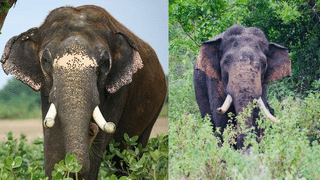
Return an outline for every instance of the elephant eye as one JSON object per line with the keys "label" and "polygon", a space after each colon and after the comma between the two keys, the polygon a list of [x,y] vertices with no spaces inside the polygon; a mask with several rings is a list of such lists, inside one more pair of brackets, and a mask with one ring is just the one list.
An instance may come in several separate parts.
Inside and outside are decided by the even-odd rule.
{"label": "elephant eye", "polygon": [[104,51],[100,54],[98,62],[99,68],[100,69],[98,73],[98,75],[104,74],[109,72],[111,67],[111,57],[110,57],[108,52],[106,51]]}
{"label": "elephant eye", "polygon": [[46,48],[43,53],[42,56],[41,62],[44,63],[49,63],[52,58],[52,56],[49,50]]}
{"label": "elephant eye", "polygon": [[229,66],[231,63],[233,57],[231,57],[233,56],[229,54],[225,56],[223,63],[225,66]]}
{"label": "elephant eye", "polygon": [[104,51],[105,52],[102,52],[100,56],[99,63],[100,66],[104,66],[108,68],[110,67],[108,67],[110,64],[110,58],[108,52]]}
{"label": "elephant eye", "polygon": [[233,47],[238,47],[239,44],[236,40],[233,44]]}

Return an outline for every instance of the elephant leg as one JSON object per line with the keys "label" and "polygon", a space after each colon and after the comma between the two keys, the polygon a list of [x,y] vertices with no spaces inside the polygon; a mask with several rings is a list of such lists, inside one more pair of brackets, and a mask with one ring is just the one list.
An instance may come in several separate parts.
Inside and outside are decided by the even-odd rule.
{"label": "elephant leg", "polygon": [[60,126],[60,122],[56,120],[55,126],[51,129],[43,128],[44,136],[44,154],[45,170],[45,174],[51,178],[51,173],[54,169],[55,164],[60,162],[61,160],[65,158],[64,150],[64,146],[62,142],[64,138],[62,135],[62,132]]}
{"label": "elephant leg", "polygon": [[207,77],[208,91],[208,97],[210,106],[210,110],[212,115],[212,120],[214,123],[216,128],[220,128],[220,130],[221,134],[216,134],[216,136],[220,138],[221,142],[223,142],[222,135],[228,123],[228,113],[231,112],[235,113],[233,105],[232,104],[225,114],[219,114],[218,112],[218,108],[221,107],[225,99],[224,94],[224,89],[219,86],[221,86],[217,80],[210,77]]}
{"label": "elephant leg", "polygon": [[147,145],[153,126],[158,118],[159,115],[162,109],[162,105],[161,107],[158,111],[157,113],[149,124],[145,129],[140,135],[138,141],[137,139],[137,143],[141,143],[143,148],[144,147]]}
{"label": "elephant leg", "polygon": [[[65,159],[65,155],[64,152],[65,152],[63,143],[62,143],[64,138],[63,135],[61,128],[61,124],[60,120],[56,117],[55,125],[52,129],[45,128],[43,125],[44,143],[44,153],[45,171],[45,175],[51,179],[51,173],[54,169],[55,164],[60,162],[63,159]],[[41,88],[42,112],[42,119],[44,119],[49,109],[49,103],[47,98],[48,96],[43,88],[42,90]]]}
{"label": "elephant leg", "polygon": [[98,178],[99,169],[100,167],[104,151],[105,151],[109,143],[113,137],[112,135],[107,135],[104,131],[100,130],[97,135],[92,144],[89,151],[90,155],[90,175],[89,179],[92,180],[94,180]]}
{"label": "elephant leg", "polygon": [[210,118],[210,120],[213,126],[213,130],[215,130],[215,124],[213,120],[210,108],[209,97],[208,92],[208,88],[206,78],[206,76],[204,72],[200,70],[196,69],[194,69],[193,79],[194,83],[194,87],[197,103],[198,104],[201,115],[202,119],[203,118],[208,114]]}

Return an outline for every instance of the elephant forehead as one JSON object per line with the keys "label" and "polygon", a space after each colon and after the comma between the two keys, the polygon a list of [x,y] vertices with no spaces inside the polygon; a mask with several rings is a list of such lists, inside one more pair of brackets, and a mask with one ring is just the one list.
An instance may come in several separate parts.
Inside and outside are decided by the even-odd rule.
{"label": "elephant forehead", "polygon": [[53,67],[55,68],[59,68],[74,69],[80,70],[88,68],[94,68],[98,66],[95,60],[86,55],[80,54],[71,54],[67,53],[60,57],[56,58],[53,63]]}

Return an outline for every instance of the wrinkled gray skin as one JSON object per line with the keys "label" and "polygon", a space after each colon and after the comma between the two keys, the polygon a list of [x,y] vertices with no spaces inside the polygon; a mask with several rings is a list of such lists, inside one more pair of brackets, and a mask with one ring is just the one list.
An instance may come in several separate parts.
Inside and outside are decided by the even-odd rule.
{"label": "wrinkled gray skin", "polygon": [[[45,21],[40,27],[34,28],[10,39],[7,43],[1,60],[5,73],[14,74],[16,78],[28,85],[35,90],[41,92],[42,108],[42,115],[44,119],[52,102],[58,111],[54,126],[50,129],[44,127],[44,151],[45,173],[51,180],[51,173],[54,169],[54,165],[64,158],[67,153],[75,154],[82,168],[78,175],[79,179],[97,179],[99,169],[103,154],[112,138],[117,142],[122,142],[124,133],[130,136],[139,135],[138,143],[142,143],[142,147],[146,145],[153,126],[159,114],[166,97],[167,89],[165,76],[154,50],[117,21],[107,12],[102,8],[95,6],[82,6],[78,7],[61,7],[50,12]],[[112,135],[108,135],[97,126],[92,117],[93,110],[98,105],[107,122],[113,122],[116,126],[116,132]],[[125,149],[125,145],[121,144],[120,148]]]}
{"label": "wrinkled gray skin", "polygon": [[[225,32],[206,42],[202,43],[198,57],[194,68],[194,85],[196,97],[202,117],[209,115],[214,128],[220,127],[222,134],[228,123],[228,113],[231,112],[237,116],[252,100],[261,97],[264,103],[273,115],[273,110],[269,105],[267,101],[267,87],[268,83],[275,81],[284,77],[291,76],[291,63],[288,52],[286,48],[274,43],[269,43],[260,29],[254,27],[246,28],[238,25],[234,25]],[[246,123],[248,127],[254,126],[257,134],[262,135],[263,131],[257,128],[256,119],[258,117],[259,109],[255,108],[252,113],[251,117],[247,118]],[[217,109],[222,106],[225,99],[229,93],[233,100],[231,106],[225,114],[219,114]],[[239,134],[237,137],[237,149],[242,149],[245,134]]]}

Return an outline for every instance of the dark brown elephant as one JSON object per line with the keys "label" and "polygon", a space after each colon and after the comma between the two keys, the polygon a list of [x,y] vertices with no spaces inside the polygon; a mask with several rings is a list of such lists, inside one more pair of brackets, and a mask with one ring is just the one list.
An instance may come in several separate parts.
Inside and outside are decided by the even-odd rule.
{"label": "dark brown elephant", "polygon": [[[44,155],[46,176],[50,177],[56,163],[63,159],[67,153],[75,154],[82,168],[78,175],[80,179],[97,179],[102,156],[112,138],[121,143],[125,132],[130,136],[139,135],[138,142],[145,146],[149,138],[150,133],[163,105],[167,92],[166,79],[162,68],[155,52],[148,44],[139,38],[110,15],[107,11],[100,7],[88,5],[77,7],[63,7],[55,9],[47,16],[44,22],[40,27],[32,28],[22,34],[13,37],[7,42],[1,60],[4,71],[8,74],[12,74],[19,80],[28,85],[33,89],[41,92],[42,110],[42,116],[44,120]],[[121,148],[126,148],[122,143]]]}
{"label": "dark brown elephant", "polygon": [[[284,47],[274,43],[268,42],[263,32],[259,29],[254,27],[246,28],[235,24],[223,33],[206,42],[202,43],[198,57],[194,69],[194,85],[197,102],[202,116],[209,115],[214,128],[220,127],[222,133],[228,123],[228,118],[227,113],[232,112],[237,115],[251,102],[255,99],[259,100],[258,105],[265,113],[268,118],[273,121],[279,122],[273,115],[273,110],[269,105],[267,101],[267,87],[268,83],[275,81],[284,77],[291,76],[291,63],[287,49]],[[258,135],[262,134],[264,130],[258,130],[256,122],[256,118],[258,118],[259,109],[255,108],[252,113],[251,117],[247,118],[246,123],[248,127],[254,126]],[[237,138],[237,148],[242,149],[245,134],[240,134]]]}
{"label": "dark brown elephant", "polygon": [[10,9],[15,3],[16,5],[17,0],[0,0],[0,32],[2,28],[6,17],[8,12],[7,13],[8,9]]}

